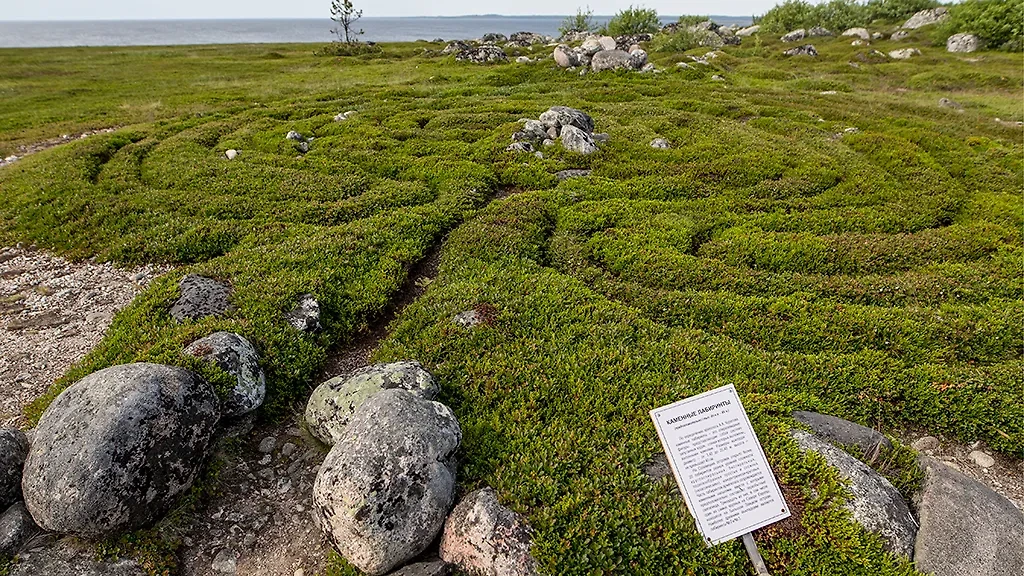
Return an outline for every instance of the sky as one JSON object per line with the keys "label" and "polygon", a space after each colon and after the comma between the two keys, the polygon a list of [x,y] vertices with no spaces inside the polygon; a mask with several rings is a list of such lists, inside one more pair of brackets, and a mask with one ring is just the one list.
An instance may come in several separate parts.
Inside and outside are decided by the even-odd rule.
{"label": "sky", "polygon": [[[330,0],[29,0],[0,0],[0,20],[104,20],[250,18],[329,18]],[[474,14],[543,15],[575,13],[579,6],[588,4],[595,14],[612,14],[630,5],[630,0],[515,0],[500,3],[482,3],[476,0],[354,0],[356,7],[364,10],[364,16],[448,16]],[[702,14],[745,16],[762,13],[776,4],[776,0],[684,0],[650,0],[643,2],[632,1],[667,15]]]}

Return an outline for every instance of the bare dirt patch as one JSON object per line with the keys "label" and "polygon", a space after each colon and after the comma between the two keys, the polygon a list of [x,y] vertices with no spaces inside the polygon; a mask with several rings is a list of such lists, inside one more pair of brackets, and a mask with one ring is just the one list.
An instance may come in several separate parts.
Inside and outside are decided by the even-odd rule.
{"label": "bare dirt patch", "polygon": [[93,135],[114,132],[117,128],[114,127],[102,129],[94,130],[72,135],[66,134],[59,137],[27,145],[18,146],[17,153],[0,159],[0,168],[14,163],[27,155],[51,148],[74,140],[83,139]]}
{"label": "bare dirt patch", "polygon": [[23,426],[22,408],[40,395],[71,366],[83,358],[102,338],[117,311],[124,307],[155,277],[165,272],[169,268],[149,265],[136,268],[119,268],[110,264],[91,261],[74,262],[31,248],[0,248],[0,426]]}

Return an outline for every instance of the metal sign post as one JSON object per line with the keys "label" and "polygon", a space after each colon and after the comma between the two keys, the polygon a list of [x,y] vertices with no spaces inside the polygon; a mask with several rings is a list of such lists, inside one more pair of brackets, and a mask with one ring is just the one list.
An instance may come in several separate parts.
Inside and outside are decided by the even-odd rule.
{"label": "metal sign post", "polygon": [[771,576],[761,556],[751,533],[745,533],[742,537],[743,544],[758,576]]}

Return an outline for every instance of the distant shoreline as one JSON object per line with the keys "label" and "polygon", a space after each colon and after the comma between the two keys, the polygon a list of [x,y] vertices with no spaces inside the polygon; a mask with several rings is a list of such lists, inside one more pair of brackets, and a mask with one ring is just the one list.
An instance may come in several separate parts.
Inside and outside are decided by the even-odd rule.
{"label": "distant shoreline", "polygon": [[[104,46],[159,46],[182,45],[316,43],[331,42],[333,23],[326,17],[315,19],[183,19],[159,20],[14,21],[0,21],[0,48]],[[558,37],[558,29],[565,16],[474,16],[363,17],[358,24],[366,33],[360,39],[378,42],[403,42],[441,38],[446,40],[479,38],[487,33],[511,34],[515,32],[526,31]],[[712,20],[724,25],[749,25],[753,18],[749,16],[711,16]],[[612,16],[594,16],[594,22],[599,25],[606,23]],[[677,20],[678,16],[662,16],[661,21],[666,24]]]}

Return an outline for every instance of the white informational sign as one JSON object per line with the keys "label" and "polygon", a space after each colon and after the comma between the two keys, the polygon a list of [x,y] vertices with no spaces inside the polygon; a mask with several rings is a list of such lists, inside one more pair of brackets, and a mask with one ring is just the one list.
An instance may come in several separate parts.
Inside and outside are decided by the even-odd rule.
{"label": "white informational sign", "polygon": [[715,545],[789,517],[789,509],[733,385],[728,385],[654,410],[650,412],[678,484],[699,531],[709,545]]}

